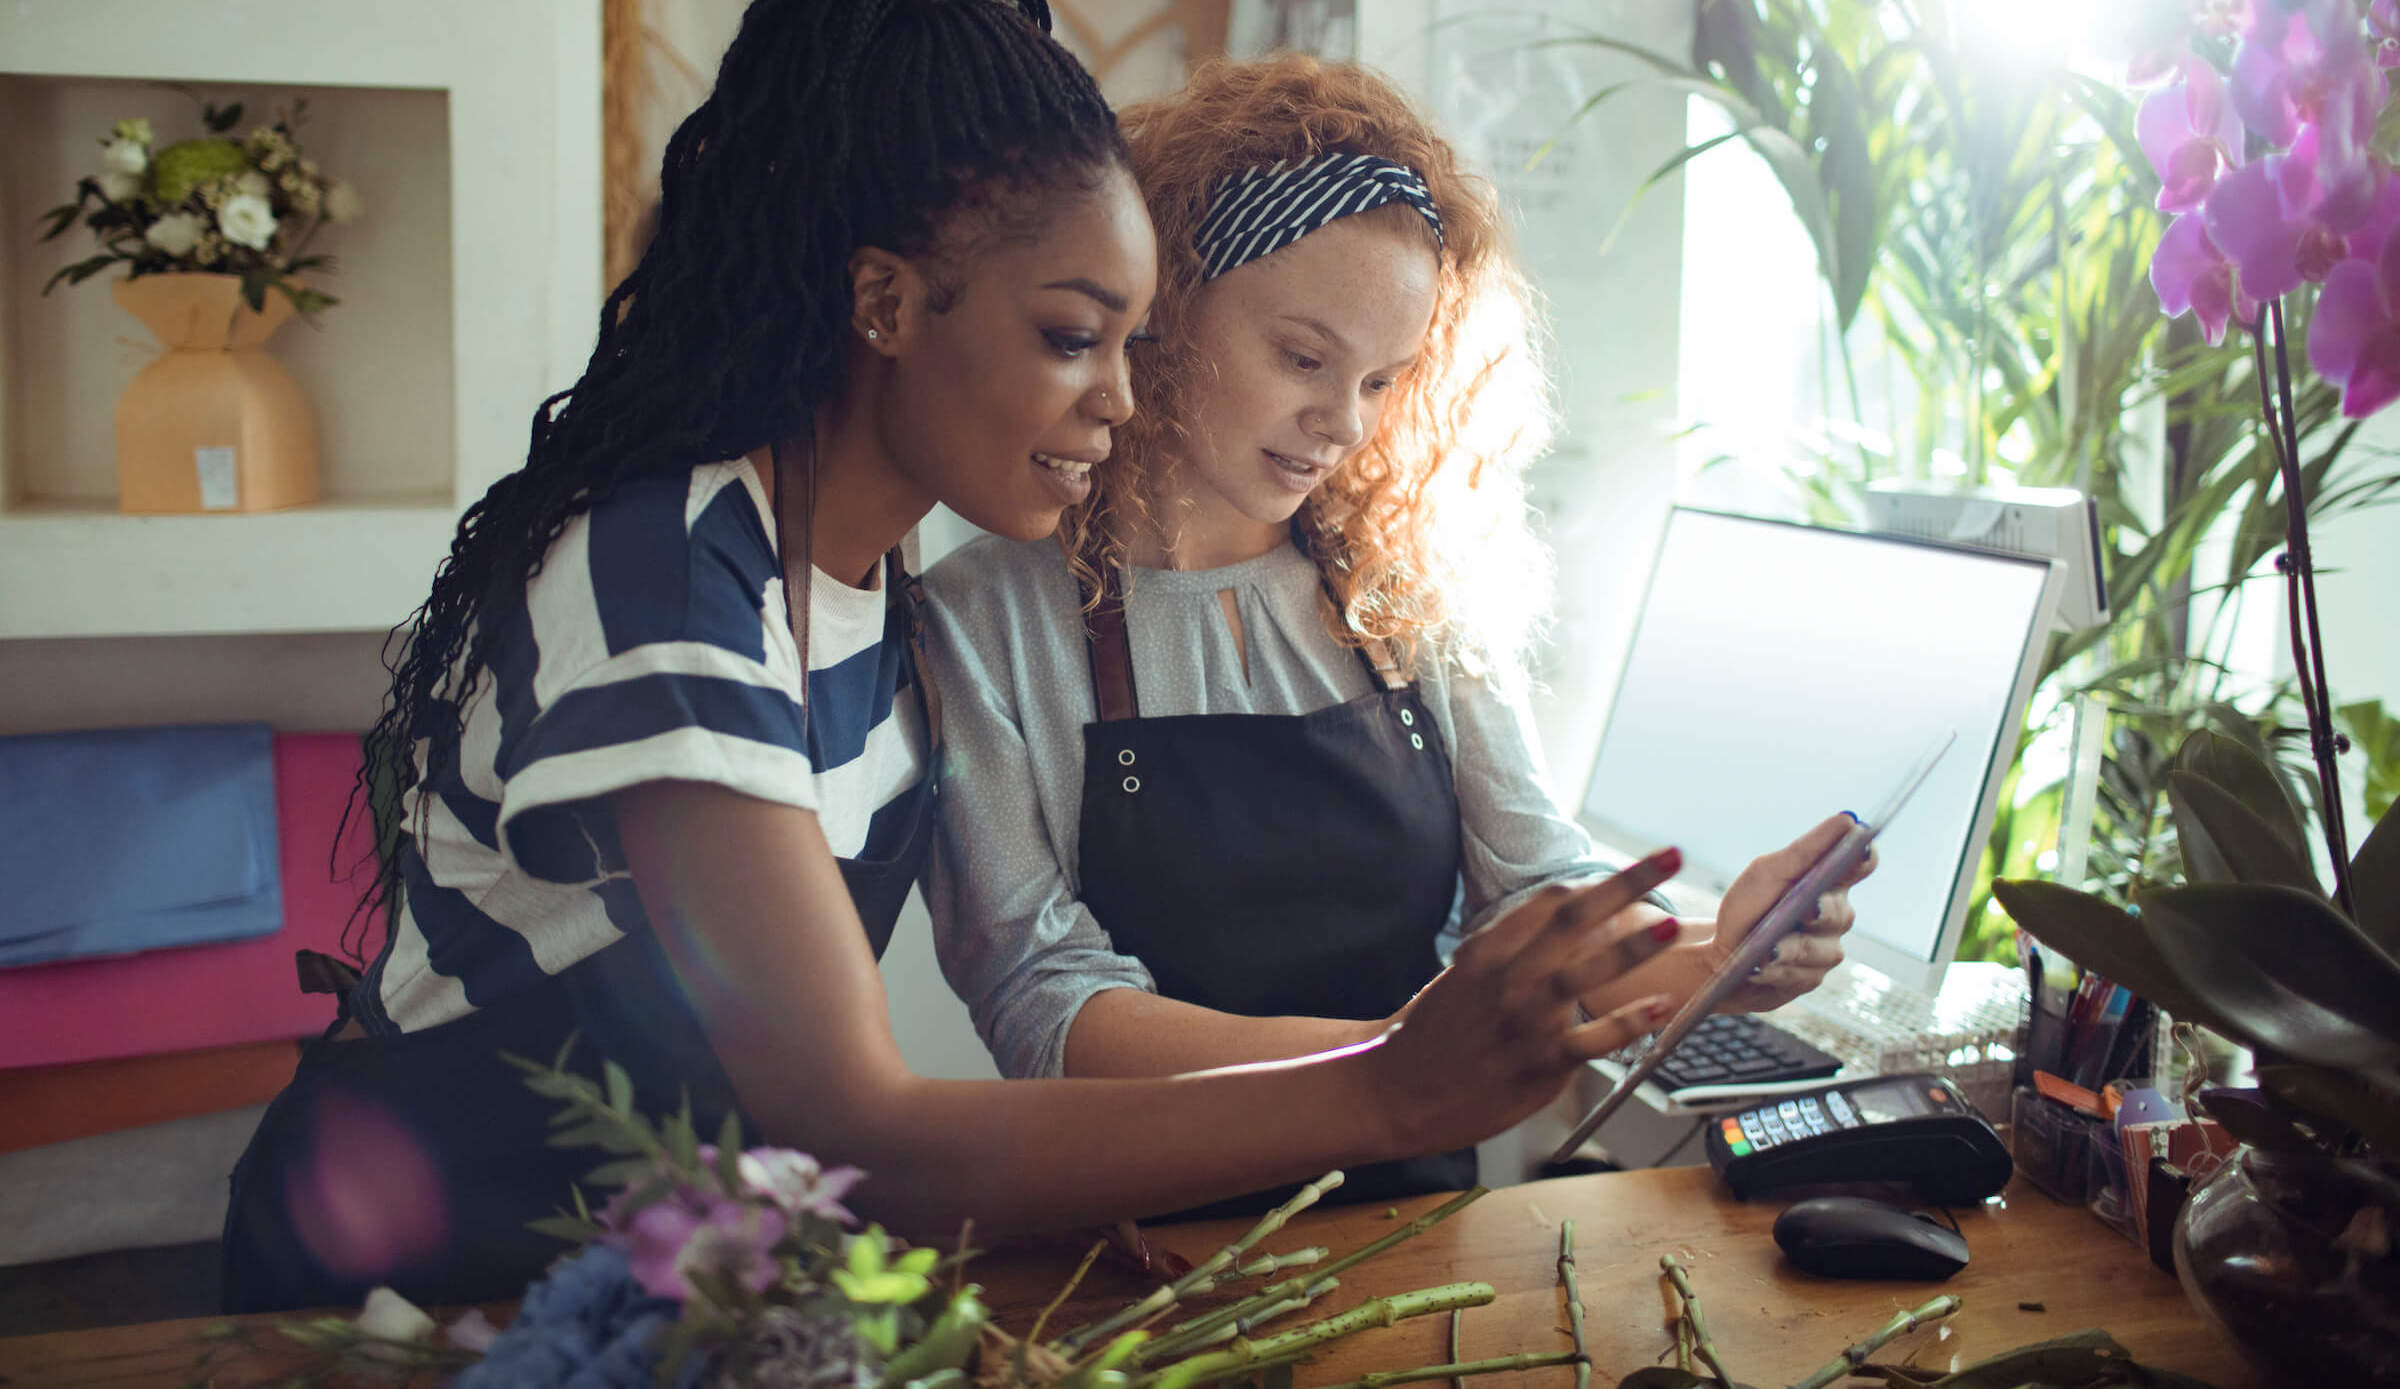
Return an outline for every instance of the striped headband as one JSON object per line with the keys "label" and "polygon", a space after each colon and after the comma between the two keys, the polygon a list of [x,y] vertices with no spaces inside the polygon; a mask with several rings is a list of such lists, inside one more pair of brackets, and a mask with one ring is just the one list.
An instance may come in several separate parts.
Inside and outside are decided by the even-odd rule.
{"label": "striped headband", "polygon": [[1441,242],[1443,227],[1424,179],[1412,168],[1373,156],[1335,152],[1305,161],[1287,160],[1233,174],[1219,184],[1208,213],[1194,237],[1206,281],[1282,248],[1337,219],[1399,201],[1418,210]]}

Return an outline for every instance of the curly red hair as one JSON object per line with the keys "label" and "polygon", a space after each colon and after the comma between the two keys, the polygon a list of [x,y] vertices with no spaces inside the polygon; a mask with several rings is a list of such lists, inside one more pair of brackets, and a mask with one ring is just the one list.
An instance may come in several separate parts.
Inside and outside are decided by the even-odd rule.
{"label": "curly red hair", "polygon": [[1158,343],[1137,352],[1132,372],[1140,411],[1116,433],[1110,463],[1094,472],[1093,495],[1066,517],[1059,536],[1073,570],[1095,602],[1099,574],[1126,564],[1131,545],[1155,522],[1154,505],[1186,434],[1187,405],[1209,363],[1181,348],[1204,284],[1193,237],[1222,178],[1252,167],[1334,151],[1369,154],[1406,165],[1423,176],[1443,224],[1435,309],[1424,351],[1369,438],[1307,499],[1293,521],[1294,539],[1322,568],[1337,606],[1332,630],[1348,645],[1384,640],[1411,670],[1428,640],[1449,644],[1474,665],[1513,667],[1529,641],[1547,593],[1542,555],[1527,527],[1522,473],[1550,436],[1551,409],[1533,341],[1529,293],[1509,251],[1496,196],[1391,83],[1367,69],[1297,55],[1208,64],[1175,96],[1127,108],[1120,116],[1160,243],[1159,283],[1150,320]]}

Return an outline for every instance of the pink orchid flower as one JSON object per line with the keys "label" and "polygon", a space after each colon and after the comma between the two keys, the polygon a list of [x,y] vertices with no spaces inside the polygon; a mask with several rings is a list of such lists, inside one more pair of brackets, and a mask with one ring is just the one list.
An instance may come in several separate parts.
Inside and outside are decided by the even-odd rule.
{"label": "pink orchid flower", "polygon": [[2240,121],[2226,97],[2224,82],[2210,65],[2194,57],[2181,62],[2181,80],[2151,94],[2142,102],[2136,117],[2136,136],[2162,184],[2156,205],[2163,212],[2180,213],[2197,208],[2216,183],[2221,170],[2242,164],[2243,131]]}
{"label": "pink orchid flower", "polygon": [[687,1300],[696,1294],[688,1276],[696,1272],[760,1293],[782,1276],[772,1252],[787,1231],[786,1221],[780,1209],[687,1191],[656,1201],[634,1214],[609,1241],[624,1249],[633,1278],[651,1295]]}
{"label": "pink orchid flower", "polygon": [[2367,12],[2368,31],[2376,43],[2375,57],[2378,67],[2387,69],[2400,64],[2400,0],[2374,0]]}
{"label": "pink orchid flower", "polygon": [[2345,259],[2332,269],[2319,293],[2307,340],[2309,361],[2321,377],[2344,384],[2343,415],[2363,419],[2400,397],[2400,304],[2400,237],[2389,237],[2376,259]]}
{"label": "pink orchid flower", "polygon": [[739,1160],[741,1179],[747,1188],[769,1199],[788,1216],[810,1214],[852,1225],[857,1219],[840,1201],[865,1175],[860,1169],[849,1165],[825,1169],[814,1157],[788,1149],[755,1148],[744,1151]]}
{"label": "pink orchid flower", "polygon": [[2260,307],[2256,298],[2242,291],[2235,268],[2210,238],[2200,214],[2188,214],[2175,219],[2163,237],[2151,263],[2150,277],[2163,311],[2171,318],[2193,311],[2210,346],[2222,343],[2230,319],[2237,314],[2245,324],[2255,322]]}

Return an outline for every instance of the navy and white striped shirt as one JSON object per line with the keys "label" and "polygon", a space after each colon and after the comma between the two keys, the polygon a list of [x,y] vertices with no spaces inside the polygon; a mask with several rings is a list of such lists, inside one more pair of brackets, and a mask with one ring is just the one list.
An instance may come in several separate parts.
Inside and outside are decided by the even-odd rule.
{"label": "navy and white striped shirt", "polygon": [[370,1028],[417,1032],[490,1005],[648,925],[603,798],[638,784],[666,779],[714,783],[763,800],[813,810],[836,857],[885,856],[903,827],[880,812],[915,785],[928,768],[918,701],[896,697],[910,678],[905,629],[882,589],[858,590],[818,571],[810,585],[807,735],[802,739],[799,672],[765,494],[750,463],[739,460],[631,482],[562,530],[519,604],[486,615],[505,624],[472,695],[452,773],[412,794],[401,854],[404,902],[360,999]]}

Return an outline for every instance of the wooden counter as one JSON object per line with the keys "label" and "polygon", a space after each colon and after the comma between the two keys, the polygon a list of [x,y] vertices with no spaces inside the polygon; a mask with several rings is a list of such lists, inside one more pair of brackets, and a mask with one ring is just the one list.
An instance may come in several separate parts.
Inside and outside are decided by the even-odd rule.
{"label": "wooden counter", "polygon": [[[2190,1308],[2177,1282],[2078,1207],[2061,1206],[2019,1183],[2002,1206],[1961,1216],[1973,1262],[1943,1285],[1814,1280],[1785,1268],[1768,1233],[1779,1204],[1732,1202],[1705,1167],[1567,1178],[1495,1191],[1438,1227],[1352,1270],[1322,1309],[1336,1312],[1372,1295],[1468,1279],[1494,1284],[1498,1300],[1465,1313],[1462,1352],[1466,1359],[1567,1346],[1555,1261],[1560,1221],[1573,1218],[1595,1386],[1606,1389],[1668,1348],[1658,1256],[1674,1251],[1688,1266],[1714,1340],[1734,1375],[1759,1386],[1791,1384],[1902,1310],[1949,1291],[1965,1302],[1946,1334],[1930,1328],[1896,1342],[1877,1357],[1948,1370],[2013,1347],[2100,1325],[2144,1362],[2200,1377],[2224,1389],[2265,1389],[2266,1384]],[[188,1321],[0,1340],[0,1384],[12,1389],[183,1383],[205,1321]],[[1299,1370],[1300,1386],[1334,1384],[1370,1372],[1445,1361],[1446,1317],[1430,1317],[1354,1337]],[[988,1255],[972,1269],[1003,1324],[1021,1331],[1071,1271],[1077,1251],[1064,1244]],[[1323,1243],[1338,1255],[1392,1231],[1385,1207],[1347,1207],[1306,1213],[1260,1247],[1276,1251]],[[1068,1327],[1149,1289],[1132,1274],[1099,1270],[1051,1326]],[[1245,1228],[1243,1221],[1151,1229],[1150,1242],[1197,1260]],[[1480,1376],[1474,1389],[1563,1389],[1573,1382],[1569,1368]],[[1439,1203],[1425,1197],[1401,1208],[1405,1218]]]}

